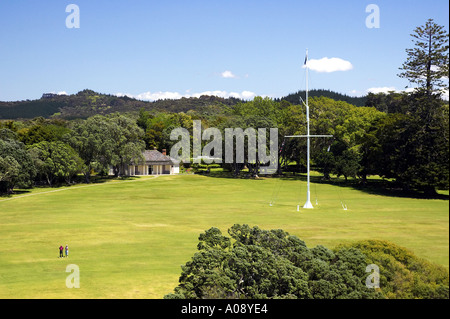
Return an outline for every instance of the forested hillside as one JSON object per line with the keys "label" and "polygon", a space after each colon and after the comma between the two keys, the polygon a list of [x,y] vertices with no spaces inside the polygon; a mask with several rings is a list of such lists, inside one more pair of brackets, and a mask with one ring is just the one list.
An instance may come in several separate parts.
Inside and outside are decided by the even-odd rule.
{"label": "forested hillside", "polygon": [[87,89],[72,95],[54,95],[49,98],[43,98],[35,100],[18,101],[10,102],[0,102],[0,119],[32,119],[37,117],[66,119],[87,118],[94,115],[99,114],[105,115],[117,112],[123,113],[130,112],[137,112],[142,108],[149,111],[186,112],[190,110],[197,110],[209,105],[233,105],[241,100],[233,98],[228,99],[212,96],[202,96],[198,98],[183,98],[175,100],[160,100],[152,102],[144,101],[139,100],[125,96],[118,96],[107,94],[103,94]]}
{"label": "forested hillside", "polygon": [[[136,112],[143,108],[148,111],[162,111],[178,113],[180,112],[197,111],[209,106],[231,106],[243,101],[235,98],[224,98],[213,96],[202,96],[198,98],[193,97],[187,98],[158,100],[153,102],[143,101],[125,96],[120,97],[114,95],[98,93],[87,89],[72,95],[55,95],[49,98],[43,98],[35,100],[18,101],[10,102],[0,102],[0,119],[32,119],[37,117],[66,119],[87,118],[96,114],[100,114],[104,115],[116,112],[124,113],[127,112]],[[345,101],[356,106],[364,106],[365,98],[354,98],[327,90],[312,90],[309,97],[329,97],[335,100]],[[305,97],[305,91],[300,91],[279,99],[274,99],[277,101],[285,100],[293,104],[300,104],[300,96]]]}
{"label": "forested hillside", "polygon": [[[318,89],[308,91],[309,97],[327,97],[333,99],[337,101],[343,101],[356,106],[366,106],[367,96],[357,97],[352,97],[344,94],[338,93],[330,90]],[[290,94],[285,97],[275,100],[285,100],[293,104],[301,103],[301,99],[305,99],[306,95],[306,91],[302,90],[304,91],[299,91],[295,93]]]}

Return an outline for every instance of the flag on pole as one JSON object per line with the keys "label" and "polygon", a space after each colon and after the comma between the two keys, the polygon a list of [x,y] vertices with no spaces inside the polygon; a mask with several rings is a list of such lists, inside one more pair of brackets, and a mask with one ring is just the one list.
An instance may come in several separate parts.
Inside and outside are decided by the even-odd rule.
{"label": "flag on pole", "polygon": [[304,65],[306,65],[308,60],[308,52],[306,52],[305,60],[304,61]]}

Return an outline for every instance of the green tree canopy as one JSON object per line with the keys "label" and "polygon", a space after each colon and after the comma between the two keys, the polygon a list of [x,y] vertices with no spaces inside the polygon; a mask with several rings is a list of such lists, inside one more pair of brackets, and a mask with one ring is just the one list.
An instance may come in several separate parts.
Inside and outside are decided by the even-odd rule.
{"label": "green tree canopy", "polygon": [[72,123],[71,133],[65,135],[65,139],[70,146],[77,151],[84,163],[82,171],[85,176],[87,184],[88,182],[89,184],[92,171],[95,169],[99,170],[106,169],[105,159],[107,158],[108,152],[109,138],[106,134],[105,128],[107,125],[105,118],[100,115],[96,115],[85,120],[77,121]]}
{"label": "green tree canopy", "polygon": [[103,170],[109,170],[111,165],[116,176],[123,174],[123,168],[125,164],[129,164],[133,161],[138,162],[142,161],[142,152],[145,148],[145,144],[142,140],[143,135],[143,131],[136,123],[136,121],[118,113],[114,113],[107,116],[96,115],[85,120],[74,123],[71,134],[66,135],[66,139],[71,146],[76,150],[84,162],[83,172],[87,182],[89,182],[92,170],[96,170],[99,172]]}
{"label": "green tree canopy", "polygon": [[47,182],[50,186],[54,183],[55,179],[62,179],[70,184],[72,177],[82,170],[83,162],[74,149],[68,145],[60,141],[52,142],[43,141],[29,147],[29,152],[33,159],[39,174],[45,176]]}
{"label": "green tree canopy", "polygon": [[25,148],[24,144],[14,139],[14,134],[10,133],[3,129],[0,139],[0,192],[12,192],[13,188],[16,186],[27,188],[32,186],[34,177],[36,173],[36,170],[31,157]]}
{"label": "green tree canopy", "polygon": [[198,247],[199,251],[183,266],[179,284],[173,294],[166,295],[165,298],[317,298],[377,298],[381,295],[365,286],[366,271],[365,256],[358,250],[354,248],[343,249],[334,252],[322,246],[310,249],[298,238],[279,229],[271,230],[262,230],[257,227],[236,224],[227,231],[232,238],[223,235],[219,229],[211,228],[200,235]]}
{"label": "green tree canopy", "polygon": [[136,121],[118,113],[114,113],[105,117],[106,125],[104,128],[104,142],[106,152],[109,159],[105,165],[111,164],[116,176],[121,176],[124,174],[123,170],[125,165],[131,164],[131,162],[138,163],[144,161],[142,153],[145,149],[145,144],[142,140],[143,135],[143,131],[136,123]]}

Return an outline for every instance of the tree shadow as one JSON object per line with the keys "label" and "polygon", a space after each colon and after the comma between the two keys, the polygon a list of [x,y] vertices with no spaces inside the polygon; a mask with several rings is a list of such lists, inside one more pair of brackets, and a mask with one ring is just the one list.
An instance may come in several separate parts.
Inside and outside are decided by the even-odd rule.
{"label": "tree shadow", "polygon": [[[430,194],[415,190],[406,190],[399,186],[396,182],[383,179],[369,179],[365,181],[357,179],[350,179],[346,180],[342,178],[332,178],[328,180],[323,178],[323,176],[311,176],[311,183],[332,185],[344,188],[350,188],[373,195],[393,197],[421,199],[428,199],[449,200],[449,195],[436,193],[437,194]],[[303,179],[306,180],[306,175]]]}
{"label": "tree shadow", "polygon": [[[400,187],[395,182],[382,179],[369,179],[363,182],[362,180],[356,179],[348,179],[333,177],[329,179],[326,179],[322,176],[312,175],[310,178],[311,183],[330,185],[346,188],[350,188],[374,195],[378,195],[391,197],[395,197],[419,199],[426,199],[449,200],[450,196],[447,194],[429,194],[416,190],[405,190]],[[261,175],[257,178],[253,178],[244,172],[237,176],[233,176],[233,172],[221,171],[212,171],[208,174],[198,174],[214,178],[237,179],[252,179],[256,180],[277,179],[294,181],[297,180],[307,182],[307,177],[306,173],[284,173],[280,175],[275,174],[271,175]]]}
{"label": "tree shadow", "polygon": [[31,193],[31,190],[24,189],[21,189],[17,190],[13,190],[13,192],[11,193],[0,193],[0,198],[4,199],[14,197],[12,196],[21,195],[25,195]]}
{"label": "tree shadow", "polygon": [[431,194],[427,193],[417,190],[406,190],[402,188],[394,182],[383,180],[370,180],[364,184],[358,181],[352,182],[349,186],[353,188],[370,194],[394,197],[410,198],[419,199],[426,199],[449,200],[449,194],[439,194],[441,193]]}
{"label": "tree shadow", "polygon": [[103,184],[110,181],[115,180],[126,181],[130,181],[138,179],[140,177],[132,176],[124,176],[120,177],[110,176],[103,176],[97,175],[99,176],[91,176],[89,183],[86,183],[84,177],[79,176],[73,180],[70,184],[64,182],[57,183],[50,185],[42,183],[36,183],[33,188],[29,189],[14,189],[12,193],[0,193],[0,198],[9,198],[20,195],[25,195],[31,193],[31,189],[37,189],[46,190],[44,189],[52,190],[56,190],[62,188],[67,188],[74,187],[82,185]]}
{"label": "tree shadow", "polygon": [[201,170],[197,172],[193,175],[198,175],[205,176],[213,178],[234,179],[246,179],[259,180],[263,180],[268,176],[266,175],[261,175],[253,176],[249,173],[245,171],[241,171],[238,175],[234,175],[233,172],[225,171],[216,171],[212,170],[209,172],[205,171],[207,170],[201,171]]}

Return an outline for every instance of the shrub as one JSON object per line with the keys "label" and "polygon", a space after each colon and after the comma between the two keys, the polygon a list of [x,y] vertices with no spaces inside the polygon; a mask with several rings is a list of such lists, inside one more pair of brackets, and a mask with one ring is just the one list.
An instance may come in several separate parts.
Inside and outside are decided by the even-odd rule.
{"label": "shrub", "polygon": [[376,264],[380,270],[380,286],[381,292],[386,298],[395,299],[449,299],[449,273],[444,267],[429,262],[416,256],[412,252],[407,249],[386,241],[374,240],[367,240],[345,245],[339,245],[336,250],[353,248],[361,251],[366,257],[367,264]]}

